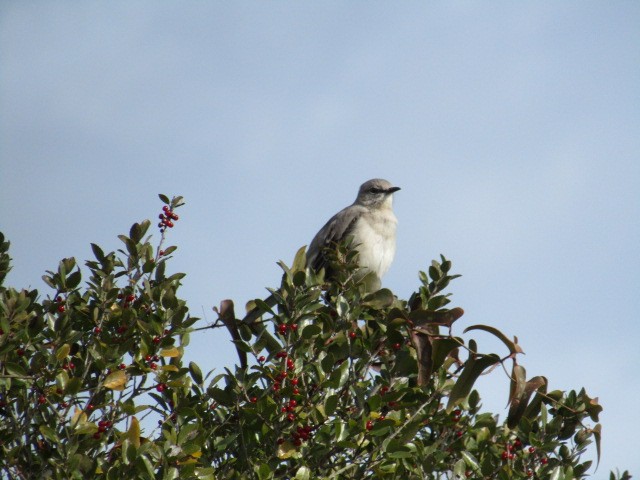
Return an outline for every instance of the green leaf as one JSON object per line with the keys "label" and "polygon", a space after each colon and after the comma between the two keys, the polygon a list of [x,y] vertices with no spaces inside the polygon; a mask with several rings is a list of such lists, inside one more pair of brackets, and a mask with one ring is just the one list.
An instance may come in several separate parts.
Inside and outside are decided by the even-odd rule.
{"label": "green leaf", "polygon": [[465,363],[463,370],[449,395],[449,400],[447,406],[447,411],[450,412],[456,404],[465,399],[472,389],[475,382],[484,370],[494,365],[500,361],[500,357],[494,354],[490,354],[479,358],[470,357]]}
{"label": "green leaf", "polygon": [[91,247],[94,254],[94,255],[98,261],[102,263],[105,259],[105,255],[103,251],[97,244],[91,243]]}
{"label": "green leaf", "polygon": [[6,370],[9,374],[21,377],[27,376],[27,373],[25,369],[20,365],[15,363],[9,363],[9,362],[4,364],[4,366]]}
{"label": "green leaf", "polygon": [[552,471],[550,477],[549,475],[549,480],[564,480],[564,476],[562,470],[562,466],[558,465]]}
{"label": "green leaf", "polygon": [[335,412],[338,402],[338,396],[336,395],[330,395],[326,400],[324,406],[325,410],[325,414],[328,418],[329,417]]}
{"label": "green leaf", "polygon": [[297,480],[309,480],[311,477],[311,471],[308,467],[304,466],[301,466],[297,471],[295,476],[294,479]]}
{"label": "green leaf", "polygon": [[304,272],[306,268],[306,246],[302,246],[296,253],[292,265],[291,270],[292,272],[300,271]]}
{"label": "green leaf", "polygon": [[464,344],[463,340],[458,337],[453,338],[447,337],[440,337],[431,339],[432,349],[432,370],[435,371],[439,369],[443,364],[448,355],[454,350]]}
{"label": "green leaf", "polygon": [[474,472],[479,473],[481,469],[480,470],[480,465],[477,459],[474,455],[469,452],[463,450],[460,453],[465,462],[467,466],[471,468]]}
{"label": "green leaf", "polygon": [[517,342],[517,338],[513,341],[511,340],[497,328],[485,325],[473,325],[465,329],[463,333],[466,333],[473,330],[480,330],[485,331],[492,334],[502,341],[506,345],[509,350],[511,354],[524,353],[520,346],[519,346]]}
{"label": "green leaf", "polygon": [[[136,462],[138,473],[144,472],[148,478],[153,479],[155,478],[155,474],[153,465],[149,459],[146,455],[137,455]],[[203,477],[198,476],[199,479]]]}
{"label": "green leaf", "polygon": [[66,393],[70,395],[73,395],[77,393],[81,390],[82,386],[82,382],[81,378],[77,377],[71,377],[67,383],[67,386],[65,392]]}
{"label": "green leaf", "polygon": [[320,326],[315,324],[309,324],[303,329],[301,334],[302,338],[307,340],[318,335],[322,332],[322,330]]}
{"label": "green leaf", "polygon": [[394,294],[388,289],[384,288],[372,293],[371,293],[364,297],[362,304],[369,306],[375,309],[382,309],[388,307],[392,305],[394,301]]}
{"label": "green leaf", "polygon": [[198,365],[191,361],[189,364],[189,370],[190,374],[195,382],[200,385],[203,381],[203,376],[201,370]]}
{"label": "green leaf", "polygon": [[171,203],[169,199],[166,195],[162,194],[158,194],[160,200],[164,203],[168,205]]}
{"label": "green leaf", "polygon": [[39,431],[49,440],[55,443],[57,443],[59,440],[54,429],[51,427],[47,425],[41,424],[39,427]]}
{"label": "green leaf", "polygon": [[330,378],[329,385],[333,388],[338,388],[343,387],[349,377],[349,362],[345,359],[340,365],[338,369],[335,369],[332,373]]}
{"label": "green leaf", "polygon": [[81,280],[81,274],[80,270],[76,270],[76,271],[72,273],[68,276],[66,280],[66,284],[67,288],[72,289],[74,289],[80,284]]}

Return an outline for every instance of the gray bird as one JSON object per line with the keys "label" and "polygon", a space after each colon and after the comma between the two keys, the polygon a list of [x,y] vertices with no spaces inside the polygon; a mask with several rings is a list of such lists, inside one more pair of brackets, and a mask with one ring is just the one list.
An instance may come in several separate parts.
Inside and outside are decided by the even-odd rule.
{"label": "gray bird", "polygon": [[[387,272],[393,260],[396,249],[396,233],[397,219],[392,210],[392,194],[400,189],[384,179],[372,179],[361,185],[356,199],[353,204],[341,210],[326,223],[314,237],[307,251],[306,261],[307,267],[317,271],[328,266],[325,256],[326,248],[339,243],[348,237],[352,237],[352,244],[358,252],[359,277],[363,277],[372,271],[373,277],[369,290],[379,289],[382,276]],[[247,314],[244,321],[252,324],[263,312],[255,308]],[[275,305],[275,299],[271,296],[264,301],[270,306]],[[326,272],[328,278],[332,272]]]}

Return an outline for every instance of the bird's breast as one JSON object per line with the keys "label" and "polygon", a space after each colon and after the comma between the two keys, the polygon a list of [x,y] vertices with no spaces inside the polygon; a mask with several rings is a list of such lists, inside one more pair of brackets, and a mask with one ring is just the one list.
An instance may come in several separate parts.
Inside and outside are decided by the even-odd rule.
{"label": "bird's breast", "polygon": [[380,278],[387,272],[392,262],[395,255],[396,245],[396,233],[397,219],[391,210],[386,210],[377,213],[377,215],[365,216],[354,231],[354,243],[358,245],[359,261],[361,268],[373,271]]}

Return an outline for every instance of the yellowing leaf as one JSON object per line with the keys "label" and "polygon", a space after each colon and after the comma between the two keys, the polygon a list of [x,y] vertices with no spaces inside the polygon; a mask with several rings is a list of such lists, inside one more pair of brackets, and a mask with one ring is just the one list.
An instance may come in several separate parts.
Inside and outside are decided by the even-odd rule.
{"label": "yellowing leaf", "polygon": [[188,457],[184,460],[179,461],[178,464],[182,465],[193,464],[198,463],[198,461],[195,457],[194,459],[193,455]]}
{"label": "yellowing leaf", "polygon": [[296,447],[289,441],[286,441],[278,446],[277,453],[278,458],[283,459],[287,459],[295,455],[297,451]]}
{"label": "yellowing leaf", "polygon": [[175,347],[169,347],[161,350],[160,355],[164,357],[178,357],[181,355],[179,349]]}
{"label": "yellowing leaf", "polygon": [[72,426],[77,429],[77,428],[86,423],[88,418],[85,412],[80,409],[76,407],[72,416],[71,422],[71,426]]}
{"label": "yellowing leaf", "polygon": [[127,437],[131,443],[133,445],[137,448],[141,447],[140,446],[140,429],[139,422],[135,416],[131,418],[131,423],[127,433]]}
{"label": "yellowing leaf", "polygon": [[63,344],[63,345],[59,347],[57,352],[56,353],[56,357],[58,360],[62,360],[66,358],[69,354],[70,352],[70,348],[71,348],[69,344]]}
{"label": "yellowing leaf", "polygon": [[124,389],[127,381],[127,377],[124,371],[118,370],[108,375],[104,382],[104,386],[107,388],[120,391]]}

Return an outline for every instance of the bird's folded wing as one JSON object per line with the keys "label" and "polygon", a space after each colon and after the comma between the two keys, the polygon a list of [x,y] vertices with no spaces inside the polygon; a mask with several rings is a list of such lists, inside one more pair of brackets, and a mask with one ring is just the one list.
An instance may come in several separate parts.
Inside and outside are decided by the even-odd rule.
{"label": "bird's folded wing", "polygon": [[327,260],[324,253],[325,248],[340,242],[353,233],[356,224],[359,219],[366,210],[362,207],[358,205],[352,205],[335,214],[322,228],[313,239],[309,247],[307,255],[307,266],[317,271],[326,266]]}

